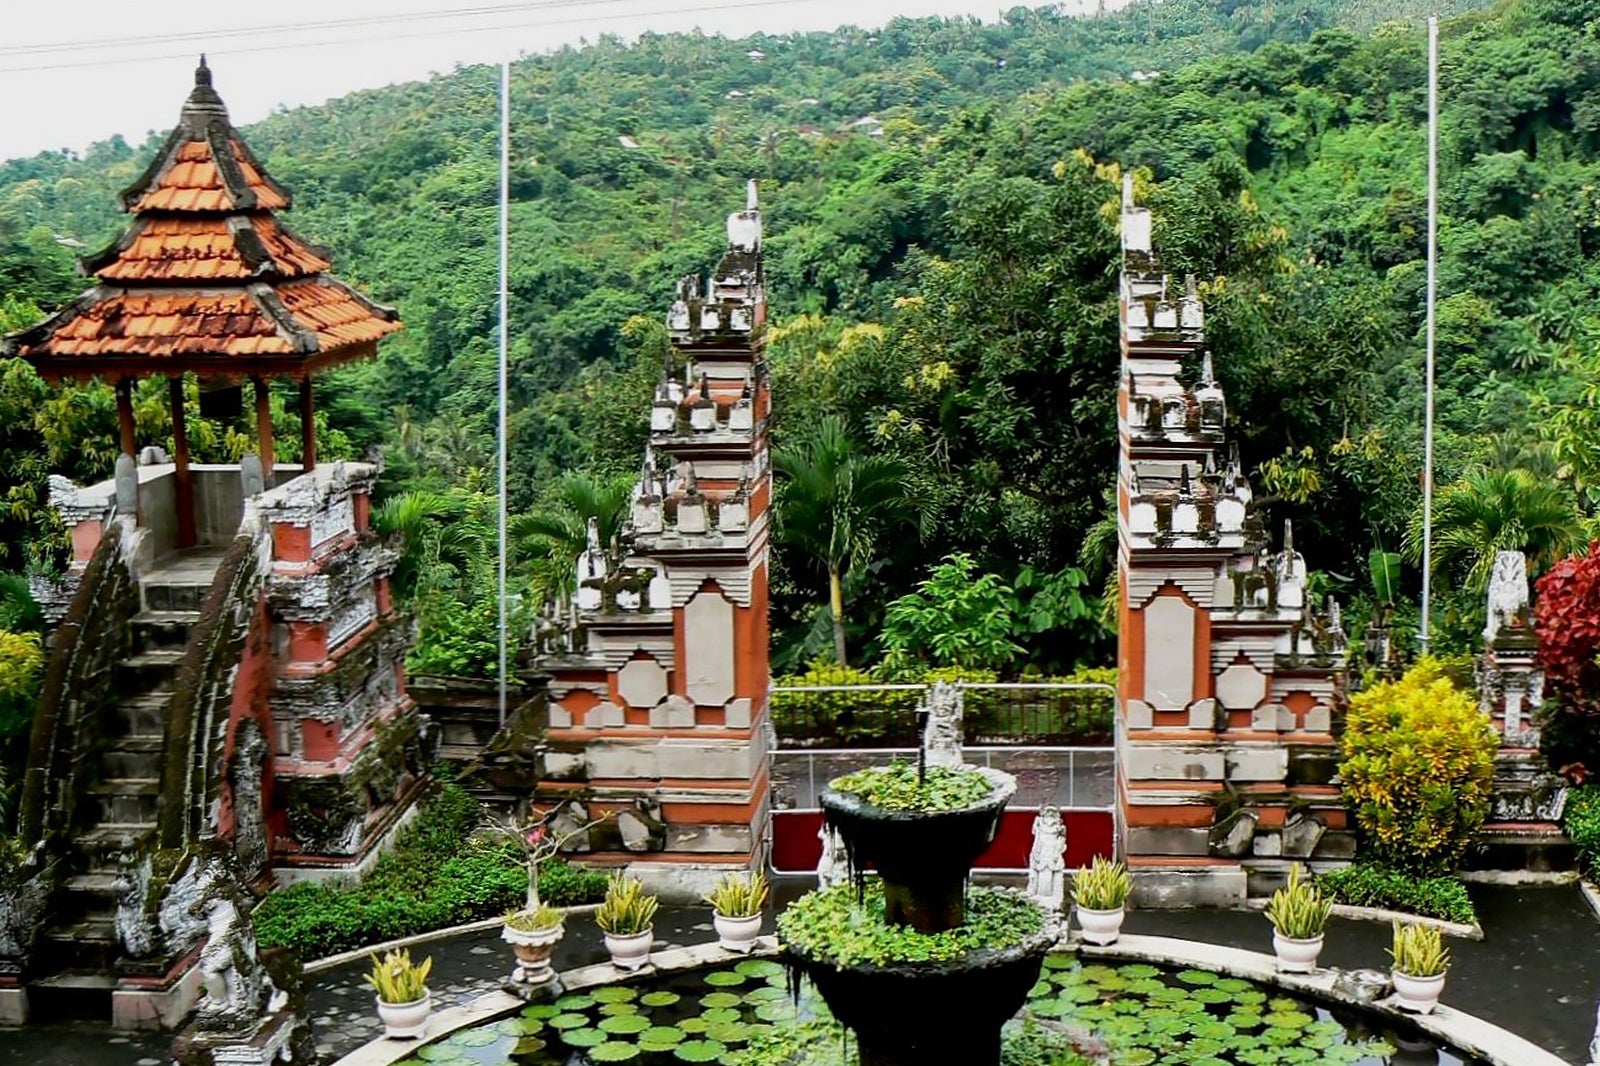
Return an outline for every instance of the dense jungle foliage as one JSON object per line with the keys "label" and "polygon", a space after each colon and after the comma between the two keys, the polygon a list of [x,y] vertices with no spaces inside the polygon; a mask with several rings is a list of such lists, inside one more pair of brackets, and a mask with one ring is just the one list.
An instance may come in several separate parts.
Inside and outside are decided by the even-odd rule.
{"label": "dense jungle foliage", "polygon": [[[535,598],[566,580],[587,514],[614,521],[639,461],[674,280],[713,263],[747,177],[760,179],[767,232],[776,447],[787,456],[774,577],[774,634],[784,666],[845,652],[851,663],[872,662],[920,623],[916,595],[947,577],[1000,612],[982,614],[984,637],[1009,666],[1061,671],[1109,657],[1099,597],[1114,563],[1115,530],[1106,523],[1114,460],[1116,204],[1121,173],[1132,167],[1170,269],[1198,274],[1234,433],[1275,529],[1288,517],[1324,591],[1355,601],[1346,626],[1358,630],[1367,610],[1366,556],[1373,547],[1409,552],[1414,586],[1421,461],[1426,41],[1412,0],[1167,0],[1088,19],[1017,7],[999,21],[899,19],[882,28],[780,36],[647,35],[631,46],[611,38],[518,63],[514,69],[511,490],[518,573]],[[1457,2],[1443,28],[1439,349],[1439,621],[1446,651],[1476,643],[1486,562],[1498,548],[1527,547],[1542,568],[1586,541],[1600,490],[1600,91],[1600,0],[1504,0],[1482,10]],[[492,660],[496,71],[471,66],[447,76],[282,112],[245,133],[297,202],[288,224],[334,252],[337,273],[399,307],[408,327],[374,362],[337,373],[321,390],[329,456],[384,448],[388,504],[377,519],[409,546],[400,584],[424,618],[420,666],[443,672],[479,672]],[[112,193],[135,177],[154,149],[114,139],[87,151],[0,162],[0,328],[15,328],[79,289],[66,244],[101,245],[119,231]],[[0,369],[0,569],[49,564],[57,537],[42,504],[45,472],[97,479],[110,470],[116,425],[108,389],[52,390],[14,363]],[[802,473],[820,461],[876,486],[848,515],[850,551],[832,560],[783,516],[818,513]],[[189,417],[200,457],[232,457],[250,446],[248,429]],[[140,433],[155,441],[168,432],[161,388],[139,393]],[[279,397],[279,440],[292,450],[297,433],[292,399]],[[844,625],[832,626],[829,579],[838,579]]]}

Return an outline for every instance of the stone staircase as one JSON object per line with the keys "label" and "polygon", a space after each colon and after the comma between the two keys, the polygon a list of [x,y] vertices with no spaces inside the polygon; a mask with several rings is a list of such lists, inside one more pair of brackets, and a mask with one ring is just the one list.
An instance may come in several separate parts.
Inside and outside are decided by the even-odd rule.
{"label": "stone staircase", "polygon": [[71,871],[52,900],[51,923],[42,930],[35,958],[48,969],[29,981],[31,1007],[36,1014],[109,1018],[109,996],[117,981],[115,965],[121,950],[114,926],[121,860],[136,843],[155,831],[164,755],[164,729],[173,695],[175,678],[221,556],[221,550],[202,549],[164,561],[140,580],[143,610],[133,618],[132,654],[117,666],[117,684],[123,696],[107,726],[98,758],[98,771],[82,802],[82,830],[74,839],[70,855]]}

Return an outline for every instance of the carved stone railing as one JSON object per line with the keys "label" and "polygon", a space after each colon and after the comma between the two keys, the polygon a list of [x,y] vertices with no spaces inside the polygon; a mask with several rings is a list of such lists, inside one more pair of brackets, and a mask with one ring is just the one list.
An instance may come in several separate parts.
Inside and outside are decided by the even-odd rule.
{"label": "carved stone railing", "polygon": [[163,774],[158,809],[158,838],[161,849],[183,849],[214,833],[213,813],[220,798],[223,754],[237,674],[250,629],[259,614],[259,600],[270,563],[271,542],[260,519],[248,514],[222,561],[209,588],[174,683],[174,693],[165,729]]}
{"label": "carved stone railing", "polygon": [[72,833],[78,804],[93,772],[100,738],[109,734],[101,727],[118,701],[114,667],[128,655],[132,620],[140,608],[139,585],[127,562],[135,534],[123,520],[109,524],[84,570],[63,620],[51,639],[49,659],[31,737],[21,797],[18,836],[28,846]]}

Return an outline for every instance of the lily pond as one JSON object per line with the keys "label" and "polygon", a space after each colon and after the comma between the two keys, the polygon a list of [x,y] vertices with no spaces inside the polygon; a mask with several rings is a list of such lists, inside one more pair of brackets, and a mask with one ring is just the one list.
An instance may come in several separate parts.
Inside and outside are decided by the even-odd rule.
{"label": "lily pond", "polygon": [[[1108,1063],[1119,1066],[1179,1063],[1191,1066],[1402,1066],[1481,1066],[1414,1035],[1398,1035],[1364,1017],[1339,1014],[1268,987],[1199,970],[1166,970],[1145,964],[1083,965],[1073,955],[1051,955],[1023,1010],[1007,1029],[1005,1062],[1019,1066]],[[617,1062],[654,1066],[715,1062],[729,1066],[848,1066],[853,1060],[845,1034],[807,984],[792,997],[785,968],[773,960],[754,959],[728,966],[571,993],[419,1048],[402,1066],[573,1066]]]}

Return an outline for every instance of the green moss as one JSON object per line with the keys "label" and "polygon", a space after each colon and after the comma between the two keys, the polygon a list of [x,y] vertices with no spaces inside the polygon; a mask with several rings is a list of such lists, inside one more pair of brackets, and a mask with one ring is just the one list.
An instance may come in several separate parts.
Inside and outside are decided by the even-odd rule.
{"label": "green moss", "polygon": [[779,916],[778,927],[782,940],[811,957],[839,965],[949,962],[981,948],[1002,949],[1018,945],[1041,930],[1045,918],[1039,908],[1020,893],[1003,889],[975,888],[967,893],[965,925],[933,935],[886,923],[881,882],[869,881],[858,904],[853,886],[847,883],[804,895]]}
{"label": "green moss", "polygon": [[829,785],[833,790],[858,796],[865,802],[886,810],[924,812],[937,812],[961,810],[981,801],[993,791],[994,783],[976,769],[935,767],[927,768],[924,780],[920,780],[916,766],[897,760],[886,767],[869,767],[832,780]]}

